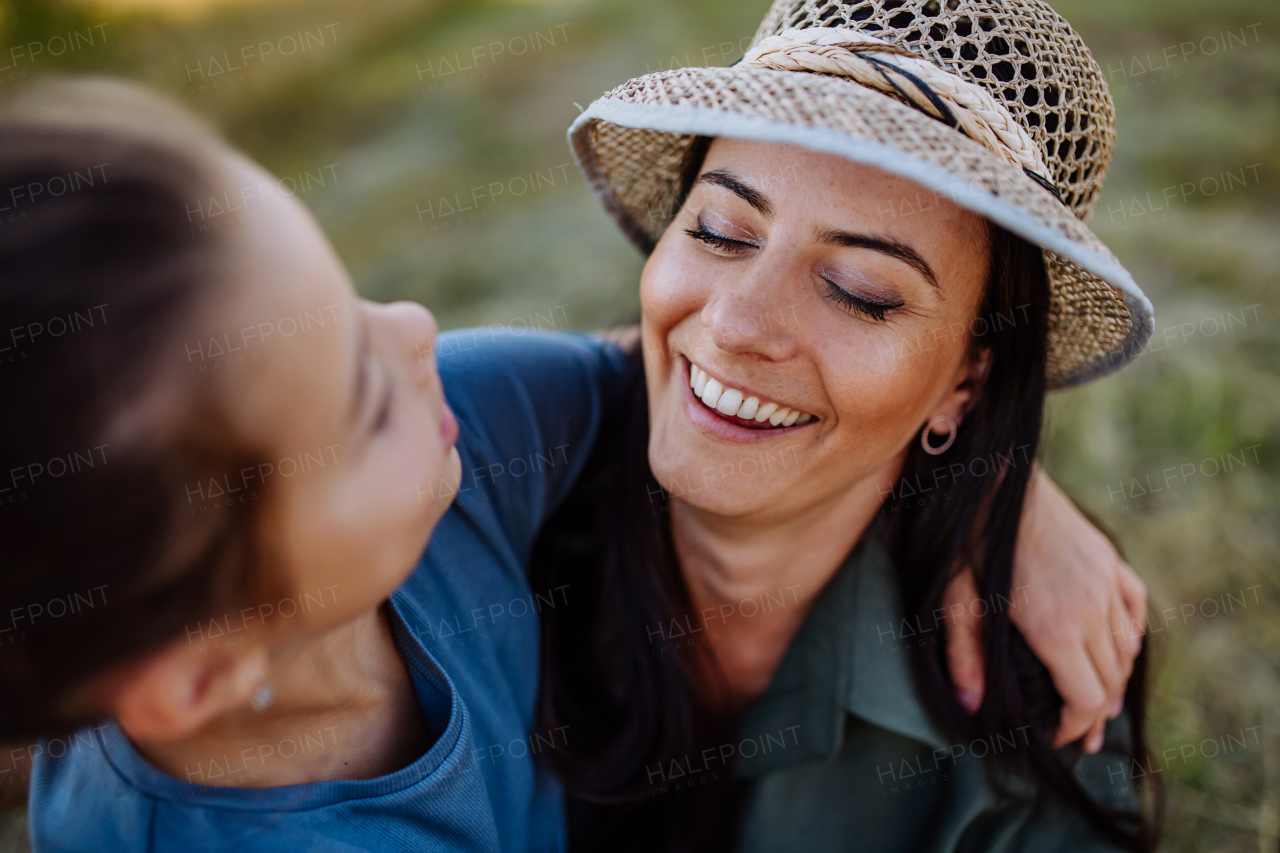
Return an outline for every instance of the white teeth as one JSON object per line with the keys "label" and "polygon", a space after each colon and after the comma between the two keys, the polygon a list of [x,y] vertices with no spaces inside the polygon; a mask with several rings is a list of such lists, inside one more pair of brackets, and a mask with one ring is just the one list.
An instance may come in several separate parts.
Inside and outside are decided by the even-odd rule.
{"label": "white teeth", "polygon": [[785,407],[779,408],[778,403],[768,402],[761,403],[758,397],[752,396],[745,399],[743,392],[733,388],[727,388],[719,381],[710,377],[705,370],[690,362],[690,384],[695,395],[706,405],[728,416],[733,416],[762,423],[767,420],[773,426],[789,427],[795,424],[803,424],[815,419],[812,415]]}
{"label": "white teeth", "polygon": [[715,409],[724,390],[722,384],[717,380],[713,379],[709,379],[701,396],[703,402],[708,406]]}
{"label": "white teeth", "polygon": [[736,415],[743,401],[743,396],[741,392],[735,389],[730,388],[725,390],[719,399],[715,407],[720,412],[727,415]]}

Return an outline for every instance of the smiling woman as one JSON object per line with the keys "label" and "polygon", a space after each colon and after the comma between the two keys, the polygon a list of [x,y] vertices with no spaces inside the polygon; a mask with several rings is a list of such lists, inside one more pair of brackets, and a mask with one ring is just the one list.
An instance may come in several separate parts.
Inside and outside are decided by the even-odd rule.
{"label": "smiling woman", "polygon": [[[832,555],[847,554],[904,471],[903,453],[922,424],[970,422],[959,456],[1007,454],[1020,445],[1034,450],[1042,407],[1046,286],[1035,249],[950,202],[942,201],[938,215],[921,222],[879,223],[873,213],[913,190],[908,182],[864,166],[796,147],[717,139],[708,150],[704,174],[650,258],[641,285],[651,415],[650,464],[659,483],[677,482],[736,459],[742,445],[786,440],[795,463],[771,477],[766,489],[744,479],[724,484],[691,502],[699,512],[674,515],[676,545],[704,536],[694,521],[704,514],[801,528],[815,523]],[[717,650],[718,661],[730,685],[740,685],[743,700],[753,700],[767,685],[786,646],[773,645],[769,655],[747,637]],[[945,339],[924,359],[892,345],[938,328],[967,327],[980,314],[1008,313],[1015,304],[1028,307],[1022,329],[983,342],[964,336]],[[751,389],[751,398],[781,407],[762,425],[712,401],[722,382],[707,380],[699,400],[685,377],[688,365],[723,378],[723,387]],[[823,586],[824,561],[817,555],[799,572],[811,593]],[[785,310],[791,320],[784,326],[752,331],[745,321]],[[928,581],[926,614],[941,604],[943,574]],[[711,603],[717,593],[689,577],[694,607]],[[1009,467],[1002,478],[1020,493],[1030,472]],[[841,535],[824,528],[838,518],[847,526]],[[948,532],[935,526],[929,538],[940,543]],[[908,528],[923,514],[899,515]]]}
{"label": "smiling woman", "polygon": [[[642,334],[633,370],[632,409],[615,447],[599,450],[599,471],[544,539],[538,565],[547,580],[590,590],[602,615],[549,620],[542,708],[545,724],[569,725],[579,740],[555,756],[571,796],[571,828],[582,849],[929,850],[1148,849],[1154,841],[1137,798],[1107,783],[1107,769],[1144,756],[1142,660],[1125,691],[1127,654],[1110,637],[1089,638],[1089,657],[1109,684],[1106,730],[1064,732],[1059,691],[1080,668],[1061,659],[1050,626],[1015,620],[1015,561],[1030,487],[1049,492],[1034,470],[1046,390],[1082,382],[1122,366],[1150,335],[1150,303],[1085,225],[1109,158],[1113,119],[1099,70],[1068,26],[1041,2],[776,2],[744,60],[727,69],[681,69],[632,80],[588,108],[569,132],[582,168],[611,214],[649,257],[641,280]],[[958,696],[949,664],[965,632],[947,616],[982,604],[986,696]],[[786,459],[760,477],[745,474],[744,459]],[[934,483],[927,499],[902,484]]]}
{"label": "smiling woman", "polygon": [[[642,279],[647,352],[667,356],[662,364],[650,362],[649,375],[694,374],[689,382],[671,380],[657,395],[664,403],[654,406],[652,461],[661,482],[677,445],[698,464],[714,463],[733,443],[775,439],[775,432],[791,428],[824,454],[811,472],[801,463],[789,476],[806,483],[806,495],[824,492],[823,481],[842,484],[861,481],[900,451],[905,428],[944,415],[959,419],[975,385],[966,381],[940,405],[941,385],[986,369],[985,358],[969,364],[966,337],[945,338],[925,360],[905,353],[900,342],[958,324],[966,328],[982,306],[990,239],[983,219],[950,203],[929,220],[879,223],[874,212],[913,190],[907,181],[796,147],[717,139],[681,214],[655,249]],[[677,432],[686,423],[721,440],[705,446]],[[765,329],[754,328],[753,317],[785,314],[788,321]],[[890,446],[882,448],[864,430],[876,423]],[[741,495],[725,495],[741,511]],[[937,369],[954,363],[954,376]],[[902,358],[886,359],[885,352],[902,352]],[[942,284],[933,268],[946,271]],[[878,478],[891,486],[893,475]]]}
{"label": "smiling woman", "polygon": [[[595,622],[550,625],[548,721],[575,727],[595,759],[560,753],[571,791],[591,803],[648,799],[635,825],[613,809],[577,808],[579,836],[588,848],[657,844],[667,831],[694,839],[691,850],[723,845],[763,850],[786,848],[801,808],[808,834],[837,849],[870,831],[879,850],[950,849],[911,817],[923,808],[944,825],[1001,801],[1018,802],[1017,779],[1033,779],[1102,835],[1124,846],[1143,845],[1134,804],[1087,780],[1119,755],[1143,756],[1141,679],[1104,755],[1091,757],[1075,779],[1052,748],[1059,701],[1046,671],[1011,624],[1013,550],[1038,438],[1045,388],[1048,287],[1039,249],[943,198],[929,219],[881,221],[877,213],[918,190],[898,176],[793,146],[716,138],[680,212],[650,255],[641,283],[643,360],[649,429],[632,426],[612,462],[602,461],[614,503],[581,488],[584,503],[603,507],[604,549],[580,564],[611,566],[597,590],[601,602],[648,601]],[[989,615],[986,639],[988,697],[975,716],[958,700],[947,672],[947,645],[936,638],[910,659],[920,693],[901,707],[877,694],[914,689],[904,661],[886,669],[884,635],[895,636],[900,621],[943,630],[952,565],[977,567],[973,600]],[[837,756],[849,773],[807,783],[766,773],[745,751],[731,766],[718,745],[788,731],[791,761]],[[815,708],[787,700],[801,665],[808,680],[859,683],[873,694],[850,697],[845,746],[814,727]],[[946,460],[984,461],[924,506],[914,506],[901,482],[939,479],[933,446],[917,433],[950,422]],[[653,684],[599,695],[607,673],[630,670],[626,624],[664,641],[645,655],[659,658]],[[543,543],[547,582],[586,584],[572,568],[581,536],[565,554],[552,533]],[[1088,831],[1037,812],[1032,840],[1063,836],[1088,846]],[[932,781],[896,784],[901,763],[922,755],[933,756]],[[934,329],[974,329],[976,319],[1011,317],[989,334],[933,335]],[[963,754],[950,752],[952,740],[1006,742],[1013,748]],[[628,503],[627,495],[669,493],[663,516]],[[705,771],[696,791],[678,803],[656,798],[682,789],[695,770]],[[605,709],[624,695],[649,709],[617,718]],[[853,647],[854,671],[818,648],[834,643]],[[911,790],[899,813],[867,803]],[[615,524],[625,514],[648,518],[657,529]],[[786,460],[759,477],[753,459]],[[582,669],[583,648],[600,649],[593,668]],[[922,337],[935,342],[926,352],[902,344]],[[970,826],[971,844],[997,830]],[[625,756],[612,754],[610,741],[633,744]],[[562,519],[589,511],[572,503]],[[615,719],[613,727],[578,715]],[[683,645],[672,636],[703,634]]]}

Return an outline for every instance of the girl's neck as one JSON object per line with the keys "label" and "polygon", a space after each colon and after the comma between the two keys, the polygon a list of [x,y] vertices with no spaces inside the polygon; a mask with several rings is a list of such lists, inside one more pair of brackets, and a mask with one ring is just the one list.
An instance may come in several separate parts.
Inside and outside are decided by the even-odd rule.
{"label": "girl's neck", "polygon": [[386,609],[380,606],[324,634],[304,640],[273,656],[270,681],[275,698],[262,712],[246,709],[223,716],[181,741],[136,744],[140,752],[157,767],[183,781],[233,787],[265,787],[344,779],[365,779],[392,772],[413,762],[429,748],[433,738],[427,729],[406,664],[395,643]]}
{"label": "girl's neck", "polygon": [[803,513],[783,519],[730,518],[709,514],[673,498],[672,529],[676,552],[694,611],[712,642],[712,650],[737,705],[748,705],[763,693],[820,592],[835,575],[880,508],[880,502],[873,488],[854,488]]}

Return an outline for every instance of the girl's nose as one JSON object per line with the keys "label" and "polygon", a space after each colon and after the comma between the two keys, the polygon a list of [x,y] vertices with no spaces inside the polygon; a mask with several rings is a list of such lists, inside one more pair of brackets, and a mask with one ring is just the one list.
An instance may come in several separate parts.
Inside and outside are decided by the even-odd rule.
{"label": "girl's nose", "polygon": [[373,313],[380,319],[385,331],[390,333],[390,338],[402,346],[411,368],[411,373],[417,386],[426,386],[436,374],[436,363],[434,345],[439,332],[438,324],[433,314],[421,304],[410,301],[400,301],[394,303],[372,306]]}

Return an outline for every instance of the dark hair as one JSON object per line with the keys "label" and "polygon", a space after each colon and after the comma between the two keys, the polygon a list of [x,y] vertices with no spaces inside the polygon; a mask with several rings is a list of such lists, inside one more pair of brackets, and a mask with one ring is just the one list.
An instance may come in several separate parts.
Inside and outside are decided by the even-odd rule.
{"label": "dark hair", "polygon": [[188,513],[183,486],[212,471],[233,471],[258,459],[232,444],[205,397],[189,383],[163,382],[182,361],[181,333],[203,299],[209,298],[225,261],[223,241],[188,224],[190,208],[219,185],[209,152],[219,143],[179,110],[127,84],[85,80],[47,84],[0,110],[0,190],[15,209],[0,226],[0,343],[0,444],[0,619],[10,631],[0,652],[0,741],[60,733],[102,717],[104,711],[76,697],[86,681],[182,635],[182,627],[242,599],[249,588],[255,537],[246,512]]}
{"label": "dark hair", "polygon": [[[706,684],[707,672],[716,672],[708,647],[699,646],[689,655],[656,655],[642,642],[646,629],[692,612],[673,548],[665,495],[648,467],[648,411],[641,359],[636,355],[624,390],[629,409],[613,414],[583,478],[541,534],[534,553],[535,583],[572,584],[579,603],[544,620],[539,725],[570,726],[570,745],[548,756],[567,790],[572,846],[583,850],[734,850],[743,786],[731,777],[676,796],[654,796],[645,772],[652,764],[697,753],[733,729],[734,720],[721,683]],[[989,276],[981,312],[986,334],[971,334],[971,347],[990,350],[990,370],[953,447],[943,456],[928,456],[914,442],[905,461],[902,479],[927,481],[935,469],[957,459],[986,459],[995,465],[993,474],[955,478],[943,500],[917,508],[898,488],[882,509],[886,546],[896,567],[906,614],[927,623],[940,605],[954,565],[973,564],[978,591],[988,602],[1010,599],[1016,537],[1024,496],[1039,441],[1045,392],[1048,290],[1042,250],[991,224]],[[1002,769],[1038,779],[1041,791],[1062,799],[1112,842],[1136,852],[1150,849],[1154,838],[1141,814],[1106,810],[1091,799],[1050,744],[1061,703],[1044,666],[1030,651],[1003,606],[985,617],[986,697],[977,715],[969,716],[956,699],[942,644],[912,657],[920,691],[937,722],[956,736],[990,735],[1031,724],[1030,747],[1008,751],[987,766],[996,789],[1004,791]],[[1142,735],[1144,652],[1125,695],[1132,731],[1128,742],[1107,747],[1136,757],[1146,755]],[[691,158],[700,162],[707,145],[695,144]],[[686,185],[696,176],[697,164],[686,170]]]}
{"label": "dark hair", "polygon": [[[935,719],[958,737],[984,737],[1029,727],[1028,744],[987,762],[989,768],[1011,770],[1038,780],[1044,792],[1063,800],[1111,843],[1136,852],[1151,849],[1156,839],[1142,813],[1104,808],[1090,797],[1052,745],[1062,703],[1048,673],[1010,619],[1014,552],[1026,493],[1041,432],[1046,385],[1048,290],[1042,250],[992,223],[989,227],[991,251],[987,289],[978,317],[984,334],[971,336],[971,347],[990,349],[990,368],[977,402],[968,413],[950,451],[934,457],[912,442],[898,483],[938,482],[935,476],[955,460],[966,460],[965,473],[949,481],[947,492],[939,502],[915,500],[901,488],[884,505],[888,549],[896,569],[907,618],[936,620],[947,586],[960,566],[972,565],[979,598],[987,603],[983,639],[986,691],[982,707],[971,717],[959,703],[947,666],[945,645],[930,645],[912,658],[918,685]],[[1138,659],[1124,699],[1131,729],[1125,743],[1107,743],[1107,749],[1137,760],[1146,756],[1144,733],[1146,649]],[[1012,797],[997,772],[990,773],[995,789]],[[978,460],[984,461],[982,477],[973,473]]]}
{"label": "dark hair", "polygon": [[575,605],[543,620],[538,713],[541,721],[569,726],[566,745],[550,758],[565,787],[571,849],[595,851],[732,851],[742,786],[726,777],[689,795],[654,797],[645,768],[696,753],[701,746],[732,741],[733,713],[715,668],[698,654],[653,656],[641,640],[652,627],[693,612],[674,552],[666,496],[648,465],[648,409],[642,359],[632,356],[619,393],[620,409],[608,413],[582,476],[540,533],[534,549],[531,570],[535,582],[571,583]]}

